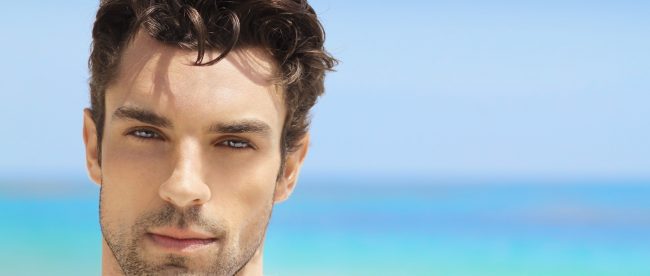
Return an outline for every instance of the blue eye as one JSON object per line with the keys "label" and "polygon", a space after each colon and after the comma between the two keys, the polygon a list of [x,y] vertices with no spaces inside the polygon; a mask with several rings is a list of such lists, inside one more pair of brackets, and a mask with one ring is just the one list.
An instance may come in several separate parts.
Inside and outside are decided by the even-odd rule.
{"label": "blue eye", "polygon": [[143,139],[160,139],[162,138],[161,135],[154,131],[146,129],[138,129],[129,133],[129,135],[135,136],[136,138]]}
{"label": "blue eye", "polygon": [[222,142],[221,141],[220,145],[226,146],[237,150],[242,149],[250,148],[251,147],[249,143],[245,141],[237,140],[226,140]]}

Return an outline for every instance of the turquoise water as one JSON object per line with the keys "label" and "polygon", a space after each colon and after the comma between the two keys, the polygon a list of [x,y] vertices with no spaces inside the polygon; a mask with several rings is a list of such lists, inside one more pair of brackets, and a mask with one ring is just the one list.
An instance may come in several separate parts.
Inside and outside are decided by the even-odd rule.
{"label": "turquoise water", "polygon": [[[524,181],[504,183],[479,181],[469,182],[414,180],[401,184],[400,180],[340,179],[304,180],[289,201],[276,206],[268,232],[265,248],[265,275],[650,275],[650,192],[650,182],[549,183]],[[0,275],[97,275],[100,270],[100,238],[97,214],[97,196],[93,194],[57,197],[17,195],[0,192]]]}

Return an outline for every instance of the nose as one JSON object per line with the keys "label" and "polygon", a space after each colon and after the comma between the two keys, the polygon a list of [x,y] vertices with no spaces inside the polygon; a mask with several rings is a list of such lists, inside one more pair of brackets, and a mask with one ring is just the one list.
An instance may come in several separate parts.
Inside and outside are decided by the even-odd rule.
{"label": "nose", "polygon": [[209,201],[211,196],[211,192],[208,185],[203,181],[202,170],[202,161],[200,147],[198,144],[188,141],[179,145],[176,155],[175,165],[172,173],[168,179],[159,187],[159,196],[164,200],[180,208],[184,208],[194,205],[201,205]]}

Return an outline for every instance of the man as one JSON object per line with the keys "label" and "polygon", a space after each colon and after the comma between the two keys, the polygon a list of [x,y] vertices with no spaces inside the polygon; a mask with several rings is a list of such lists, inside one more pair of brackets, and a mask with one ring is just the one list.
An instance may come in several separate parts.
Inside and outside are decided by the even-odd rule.
{"label": "man", "polygon": [[83,136],[86,149],[87,168],[91,179],[100,186],[100,221],[103,237],[102,271],[104,275],[180,275],[262,275],[263,242],[273,205],[288,198],[294,188],[309,145],[308,112],[323,91],[324,74],[337,63],[323,48],[324,32],[312,8],[303,0],[263,0],[253,1],[109,0],[101,2],[93,29],[93,46],[89,62],[90,72],[91,108],[84,110]]}

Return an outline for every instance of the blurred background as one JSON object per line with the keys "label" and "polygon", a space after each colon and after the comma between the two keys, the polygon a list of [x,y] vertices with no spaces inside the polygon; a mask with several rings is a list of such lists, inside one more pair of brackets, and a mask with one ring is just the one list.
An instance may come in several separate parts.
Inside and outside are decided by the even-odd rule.
{"label": "blurred background", "polygon": [[[270,275],[650,275],[650,133],[650,2],[629,0],[613,1],[410,1],[404,2],[311,0],[327,32],[327,47],[341,62],[336,72],[327,76],[326,93],[313,112],[312,147],[293,198],[275,207],[265,246],[265,274]],[[91,38],[90,32],[98,5],[97,1],[11,1],[0,10],[0,57],[4,65],[0,69],[0,275],[99,275],[101,238],[98,220],[98,188],[87,179],[81,133],[83,108],[89,106],[87,61]]]}

